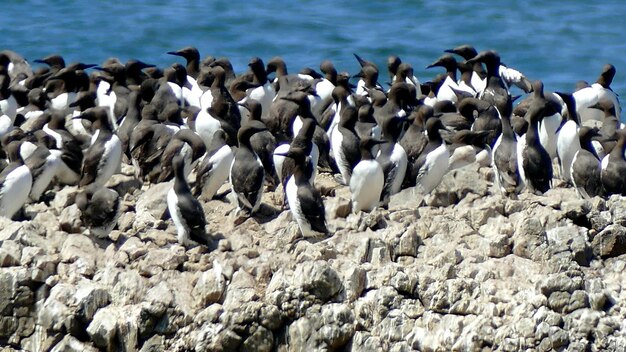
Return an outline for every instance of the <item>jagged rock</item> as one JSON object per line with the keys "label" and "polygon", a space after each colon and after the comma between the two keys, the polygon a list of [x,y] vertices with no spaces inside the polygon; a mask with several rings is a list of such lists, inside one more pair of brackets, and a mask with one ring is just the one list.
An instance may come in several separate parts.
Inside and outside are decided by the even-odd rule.
{"label": "jagged rock", "polygon": [[608,226],[594,237],[591,243],[591,247],[593,251],[593,254],[602,258],[613,257],[626,253],[626,227],[618,224],[614,224]]}
{"label": "jagged rock", "polygon": [[307,262],[297,266],[294,274],[295,286],[302,288],[302,290],[310,293],[322,301],[326,301],[337,294],[342,288],[342,284],[337,272],[324,261],[317,261],[315,262]]}
{"label": "jagged rock", "polygon": [[11,240],[18,240],[22,237],[20,235],[22,231],[22,227],[27,223],[25,222],[20,222],[12,221],[4,217],[0,217],[0,241]]}
{"label": "jagged rock", "polygon": [[162,219],[167,208],[167,200],[166,202],[167,193],[172,187],[173,181],[160,183],[151,186],[149,191],[144,192],[138,197],[135,208],[136,210],[136,220],[134,225],[134,229],[137,230],[148,228],[153,224]]}
{"label": "jagged rock", "polygon": [[65,208],[69,207],[70,205],[74,204],[76,196],[79,192],[77,186],[64,186],[56,192],[53,200],[50,205],[55,210],[56,214],[61,214]]}
{"label": "jagged rock", "polygon": [[186,259],[185,248],[179,245],[175,245],[167,249],[156,249],[148,252],[139,263],[140,273],[145,276],[153,276],[165,270],[176,270]]}
{"label": "jagged rock", "polygon": [[289,329],[290,349],[294,351],[309,351],[322,349],[331,350],[337,350],[346,345],[355,332],[354,317],[352,311],[347,305],[341,304],[324,305],[320,313],[313,313],[299,319],[290,325]]}
{"label": "jagged rock", "polygon": [[80,233],[82,224],[81,217],[81,211],[75,203],[70,206],[63,208],[59,216],[60,229],[66,232],[71,233]]}
{"label": "jagged rock", "polygon": [[274,344],[273,338],[273,333],[269,330],[263,327],[264,326],[260,326],[255,329],[253,333],[244,340],[241,347],[241,351],[251,352],[256,351],[263,352],[267,352],[271,351]]}
{"label": "jagged rock", "polygon": [[145,301],[150,312],[157,317],[161,317],[165,313],[166,309],[170,307],[174,300],[173,294],[168,286],[165,282],[161,282],[149,290],[148,290]]}
{"label": "jagged rock", "polygon": [[98,352],[98,349],[77,339],[71,335],[65,335],[63,339],[57,344],[52,348],[51,352]]}
{"label": "jagged rock", "polygon": [[7,267],[20,265],[20,259],[19,259],[21,255],[18,246],[13,247],[19,250],[10,250],[8,244],[5,248],[5,245],[8,241],[3,244],[3,248],[0,248],[0,267]]}
{"label": "jagged rock", "polygon": [[109,350],[115,350],[117,345],[115,340],[117,336],[118,322],[120,318],[119,314],[121,313],[118,308],[114,307],[104,308],[97,311],[92,321],[87,328],[87,332],[94,343],[94,344],[102,349]]}
{"label": "jagged rock", "polygon": [[97,266],[98,257],[100,255],[92,239],[83,235],[69,235],[63,244],[60,255],[61,255],[61,260],[65,263],[70,263],[72,267],[76,269],[75,272],[86,277],[92,277],[95,273]]}
{"label": "jagged rock", "polygon": [[90,283],[84,283],[79,286],[74,294],[71,305],[76,307],[76,313],[82,320],[84,324],[90,322],[93,318],[97,310],[109,304],[111,300],[111,298],[107,289],[101,286]]}
{"label": "jagged rock", "polygon": [[480,245],[484,254],[493,258],[501,258],[510,254],[511,252],[511,237],[514,232],[512,225],[508,219],[502,216],[495,216],[488,219],[486,223],[481,226],[478,232],[484,238]]}
{"label": "jagged rock", "polygon": [[48,255],[44,254],[38,254],[34,259],[32,267],[31,279],[35,282],[44,282],[50,277],[55,274],[57,269],[57,265],[60,261],[60,256],[57,254]]}
{"label": "jagged rock", "polygon": [[587,235],[587,231],[585,228],[569,225],[567,226],[560,226],[546,231],[546,237],[549,244],[549,249],[552,254],[552,257],[564,255],[567,260],[574,259],[580,266],[588,266],[592,255],[591,249],[588,244]]}
{"label": "jagged rock", "polygon": [[617,225],[626,226],[626,203],[625,198],[617,195],[612,195],[606,203],[608,207],[608,209],[611,214],[612,218],[612,222]]}
{"label": "jagged rock", "polygon": [[527,217],[519,221],[515,225],[515,233],[513,237],[513,253],[519,257],[535,260],[543,260],[546,256],[544,252],[546,241],[545,230],[540,220],[534,217]]}
{"label": "jagged rock", "polygon": [[333,266],[337,271],[340,274],[344,288],[343,293],[345,295],[345,299],[349,301],[353,301],[359,298],[365,288],[366,274],[364,269],[352,262],[341,260],[337,260],[333,262]]}
{"label": "jagged rock", "polygon": [[411,210],[416,209],[422,204],[424,197],[423,193],[418,192],[416,187],[412,187],[410,188],[404,189],[390,197],[389,208],[390,211],[407,210],[405,209]]}
{"label": "jagged rock", "polygon": [[194,287],[192,294],[198,298],[200,305],[205,306],[218,302],[222,297],[226,289],[226,281],[220,270],[215,267],[213,269],[203,272]]}
{"label": "jagged rock", "polygon": [[164,350],[164,337],[159,335],[154,335],[149,339],[145,342],[143,343],[142,347],[139,352],[163,352]]}
{"label": "jagged rock", "polygon": [[148,248],[139,238],[135,237],[130,237],[125,241],[119,249],[119,251],[123,251],[127,253],[131,262],[139,258],[144,255],[148,252]]}

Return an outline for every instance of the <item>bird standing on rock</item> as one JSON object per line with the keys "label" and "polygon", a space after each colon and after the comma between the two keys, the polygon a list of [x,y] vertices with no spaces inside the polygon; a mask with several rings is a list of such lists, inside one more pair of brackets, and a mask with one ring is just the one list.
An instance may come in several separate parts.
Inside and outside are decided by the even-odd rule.
{"label": "bird standing on rock", "polygon": [[250,141],[251,137],[258,132],[266,131],[267,127],[260,121],[251,120],[238,131],[238,136],[239,147],[235,153],[234,157],[230,170],[230,181],[233,194],[236,195],[238,204],[238,211],[243,211],[245,215],[252,215],[257,212],[261,204],[265,174],[264,168],[259,156],[255,153]]}
{"label": "bird standing on rock", "polygon": [[81,171],[81,178],[78,186],[83,187],[93,183],[103,186],[121,166],[122,148],[121,141],[113,131],[106,108],[102,107],[96,107],[82,114],[81,117],[98,123],[99,128],[97,137],[93,143],[89,147],[85,154],[83,164]]}
{"label": "bird standing on rock", "polygon": [[539,123],[548,108],[545,101],[533,101],[526,114],[526,119],[530,122],[527,133],[520,139],[517,146],[518,154],[518,168],[520,175],[526,186],[531,193],[538,193],[542,194],[548,191],[551,187],[553,174],[552,161],[550,156],[540,142],[539,129]]}
{"label": "bird standing on rock", "polygon": [[383,143],[383,141],[367,137],[361,140],[359,146],[361,155],[361,159],[354,168],[349,182],[352,204],[352,209],[354,213],[358,213],[359,211],[370,212],[378,205],[385,181],[383,170],[379,162],[375,160],[372,154],[372,148],[377,145]]}
{"label": "bird standing on rock", "polygon": [[209,242],[205,229],[206,221],[203,209],[200,203],[192,195],[184,173],[184,161],[182,157],[177,154],[172,161],[172,165],[175,174],[174,179],[174,184],[167,195],[167,202],[168,210],[176,227],[178,236],[178,240],[181,245],[187,246],[195,243],[208,244]]}
{"label": "bird standing on rock", "polygon": [[329,232],[326,226],[325,210],[321,195],[317,189],[311,185],[309,181],[314,167],[304,150],[299,148],[292,148],[283,156],[293,159],[295,163],[295,168],[293,174],[286,183],[285,191],[291,212],[299,227],[303,237],[317,237],[316,233],[326,234]]}
{"label": "bird standing on rock", "polygon": [[25,165],[20,153],[21,141],[12,141],[6,147],[6,151],[11,163],[0,172],[0,216],[12,219],[27,201],[29,196],[33,181],[32,171]]}

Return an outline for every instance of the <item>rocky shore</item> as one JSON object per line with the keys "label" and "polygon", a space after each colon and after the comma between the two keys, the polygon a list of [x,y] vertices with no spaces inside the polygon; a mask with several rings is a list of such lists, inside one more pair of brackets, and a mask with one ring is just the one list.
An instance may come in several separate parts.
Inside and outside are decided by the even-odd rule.
{"label": "rocky shore", "polygon": [[74,199],[78,189],[68,186],[55,193],[49,205],[43,203],[26,205],[26,222],[0,221],[0,344],[3,351],[412,351],[537,350],[601,351],[626,349],[626,200],[617,196],[589,201],[577,199],[574,189],[556,186],[541,197],[524,193],[516,200],[501,197],[492,185],[493,171],[473,165],[448,173],[426,207],[411,188],[393,196],[389,208],[356,215],[350,212],[349,191],[328,174],[320,174],[315,184],[323,193],[332,236],[328,239],[300,239],[290,211],[280,211],[281,190],[264,193],[262,209],[256,219],[237,219],[228,195],[224,200],[203,201],[208,231],[216,240],[216,248],[197,247],[186,249],[177,243],[175,228],[166,213],[165,196],[172,184],[143,185],[127,173],[115,176],[108,184],[123,195],[122,215],[108,239],[96,239],[83,228]]}

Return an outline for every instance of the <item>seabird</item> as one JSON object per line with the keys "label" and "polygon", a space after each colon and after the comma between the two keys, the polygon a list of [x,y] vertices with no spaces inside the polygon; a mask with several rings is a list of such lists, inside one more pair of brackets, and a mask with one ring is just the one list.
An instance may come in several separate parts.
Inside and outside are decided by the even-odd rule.
{"label": "seabird", "polygon": [[206,222],[204,211],[199,201],[192,195],[184,173],[184,162],[182,156],[176,156],[172,161],[172,166],[174,169],[174,184],[167,195],[167,202],[168,210],[170,214],[177,231],[178,242],[184,246],[190,246],[196,243],[208,245],[209,241],[205,228]]}
{"label": "seabird", "polygon": [[283,156],[293,159],[295,163],[294,174],[288,178],[285,189],[287,199],[291,213],[298,225],[303,237],[316,237],[317,233],[327,234],[329,232],[326,225],[325,210],[324,204],[320,193],[309,181],[315,167],[303,149],[297,148],[292,148]]}
{"label": "seabird", "polygon": [[249,98],[257,101],[261,104],[262,110],[262,118],[266,119],[269,115],[272,103],[276,95],[274,87],[268,79],[266,69],[262,59],[258,57],[253,57],[248,64],[252,73],[253,80],[251,81],[258,87],[248,89],[247,93]]}
{"label": "seabird", "polygon": [[331,135],[331,147],[335,161],[341,175],[343,184],[349,185],[353,169],[359,161],[362,153],[360,152],[359,139],[354,130],[356,122],[358,118],[358,112],[356,108],[352,106],[346,106],[343,110],[336,132]]}
{"label": "seabird", "polygon": [[502,132],[496,141],[493,148],[492,166],[495,175],[494,180],[497,187],[503,195],[510,196],[514,196],[520,193],[524,186],[518,167],[517,152],[518,136],[513,130],[511,124],[510,117],[505,115],[501,116]]}
{"label": "seabird", "polygon": [[580,198],[589,199],[602,194],[601,169],[601,163],[592,145],[591,140],[592,136],[598,132],[588,126],[584,126],[579,129],[579,136],[581,149],[576,154],[572,162],[571,169],[572,181],[577,193]]}
{"label": "seabird", "polygon": [[400,139],[398,143],[404,148],[407,155],[408,163],[405,178],[403,185],[404,188],[415,186],[416,184],[417,173],[419,170],[414,168],[413,166],[428,143],[428,137],[425,135],[424,130],[425,124],[428,119],[433,116],[433,111],[432,107],[426,105],[422,105],[408,116],[408,119],[411,123],[404,134]]}
{"label": "seabird", "polygon": [[406,152],[402,146],[397,142],[403,130],[403,124],[406,119],[393,116],[389,116],[384,119],[382,126],[382,142],[378,147],[379,151],[376,158],[383,170],[384,178],[384,186],[382,191],[380,200],[382,205],[388,205],[390,196],[399,192],[405,177],[408,161]]}
{"label": "seabird", "polygon": [[604,99],[611,101],[615,107],[616,116],[623,122],[626,122],[621,119],[621,107],[616,93],[612,91],[610,86],[616,73],[615,67],[611,64],[605,64],[598,78],[591,86],[575,91],[573,95],[576,102],[577,111],[583,124],[587,120],[595,120],[602,121],[602,112],[595,110],[589,110],[589,107],[597,103],[599,100]]}
{"label": "seabird", "polygon": [[161,170],[157,179],[157,183],[169,181],[174,177],[173,160],[177,155],[182,156],[184,163],[184,176],[187,177],[196,164],[205,153],[206,149],[204,142],[195,132],[189,129],[181,129],[173,135],[162,154],[160,162]]}
{"label": "seabird", "polygon": [[510,115],[512,111],[508,111],[512,106],[509,101],[511,98],[508,89],[500,75],[499,71],[500,63],[500,58],[499,54],[491,50],[489,51],[483,51],[469,61],[468,59],[468,64],[472,64],[475,62],[480,62],[486,64],[487,71],[486,84],[484,90],[481,91],[479,98],[497,107],[502,115]]}
{"label": "seabird", "polygon": [[453,56],[449,54],[445,54],[429,65],[425,68],[442,67],[446,69],[446,78],[441,86],[438,91],[437,96],[438,101],[446,100],[451,101],[455,104],[458,100],[455,90],[459,90],[456,77],[457,63]]}
{"label": "seabird", "polygon": [[196,171],[196,183],[193,189],[193,194],[197,197],[201,197],[208,200],[213,199],[220,187],[225,183],[229,176],[229,171],[233,160],[234,154],[231,148],[226,142],[226,135],[224,131],[218,129],[213,137],[212,144],[208,149],[201,163],[198,164]]}
{"label": "seabird", "polygon": [[450,153],[447,145],[439,132],[445,128],[438,118],[434,117],[427,120],[425,129],[428,139],[428,143],[413,166],[416,177],[416,184],[418,191],[425,195],[429,194],[438,186],[449,167],[449,163]]}
{"label": "seabird", "polygon": [[361,158],[352,171],[352,175],[349,181],[352,205],[352,212],[357,213],[360,211],[371,212],[379,203],[384,184],[384,175],[383,170],[379,162],[375,160],[372,154],[372,149],[375,145],[382,144],[381,140],[371,138],[367,138],[360,141],[359,147]]}
{"label": "seabird", "polygon": [[239,130],[237,135],[239,147],[235,153],[233,161],[230,168],[229,177],[233,194],[237,197],[238,207],[238,211],[242,211],[247,215],[253,215],[260,207],[265,176],[263,165],[259,157],[253,150],[250,140],[255,133],[267,130],[267,128],[262,122],[251,120]]}
{"label": "seabird", "polygon": [[608,196],[615,194],[626,196],[626,160],[624,156],[626,151],[626,130],[622,129],[617,131],[618,137],[617,143],[610,153],[602,159],[601,168],[601,180],[605,194]]}
{"label": "seabird", "polygon": [[121,212],[121,201],[118,192],[113,189],[98,186],[97,184],[91,184],[76,195],[76,204],[81,213],[81,220],[84,226],[88,228],[91,233],[98,238],[106,238],[116,225]]}
{"label": "seabird", "polygon": [[99,128],[97,137],[91,146],[86,151],[81,172],[81,178],[78,186],[83,187],[93,183],[103,186],[120,167],[121,163],[122,149],[120,140],[115,133],[113,133],[106,108],[100,107],[96,107],[83,113],[80,118],[85,118],[98,123]]}
{"label": "seabird", "polygon": [[29,196],[33,181],[31,170],[25,165],[20,153],[21,141],[12,141],[6,147],[6,152],[11,163],[0,172],[0,216],[12,219],[27,201]]}
{"label": "seabird", "polygon": [[553,172],[551,157],[542,145],[540,141],[539,130],[539,122],[549,108],[545,101],[538,100],[533,102],[529,108],[525,118],[529,121],[528,132],[518,141],[517,152],[518,168],[520,175],[526,186],[531,193],[545,193],[551,188]]}
{"label": "seabird", "polygon": [[137,59],[132,59],[127,61],[125,65],[126,73],[126,83],[128,87],[135,86],[141,86],[142,82],[148,78],[147,74],[143,72],[144,69],[151,68],[155,67],[155,65],[149,64]]}
{"label": "seabird", "polygon": [[559,164],[561,177],[567,182],[572,182],[571,171],[572,162],[574,157],[581,147],[578,133],[580,127],[575,105],[575,100],[572,94],[557,92],[557,93],[563,100],[567,108],[566,115],[568,119],[560,125],[557,135],[557,153]]}

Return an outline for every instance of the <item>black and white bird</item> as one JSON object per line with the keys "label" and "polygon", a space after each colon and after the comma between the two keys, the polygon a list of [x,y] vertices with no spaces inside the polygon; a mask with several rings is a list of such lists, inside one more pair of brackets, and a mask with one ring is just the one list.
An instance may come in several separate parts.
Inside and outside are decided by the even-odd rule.
{"label": "black and white bird", "polygon": [[487,71],[486,83],[485,87],[479,95],[479,98],[497,107],[502,115],[510,115],[511,111],[508,111],[512,106],[509,101],[511,98],[508,89],[500,75],[500,55],[494,51],[491,50],[487,51],[483,51],[473,58],[467,61],[469,65],[477,62],[485,64]]}
{"label": "black and white bird", "polygon": [[352,207],[352,212],[357,213],[360,211],[371,212],[379,203],[385,180],[383,170],[379,162],[373,157],[372,152],[373,147],[382,143],[381,139],[365,138],[359,144],[361,159],[354,168],[349,183],[349,187],[351,195]]}
{"label": "black and white bird", "polygon": [[626,161],[625,157],[626,147],[626,130],[622,129],[617,132],[618,138],[616,145],[610,153],[602,159],[601,166],[601,180],[605,194],[608,195],[616,194],[626,196]]}
{"label": "black and white bird", "polygon": [[286,183],[285,191],[290,210],[299,227],[303,237],[318,237],[320,233],[325,235],[329,232],[326,225],[325,210],[324,204],[320,193],[309,181],[314,167],[304,150],[299,148],[291,148],[284,156],[294,160],[295,166],[293,174]]}
{"label": "black and white bird", "polygon": [[30,168],[25,165],[20,153],[21,141],[12,141],[6,147],[6,152],[10,162],[0,173],[0,216],[13,219],[27,201],[30,193],[33,181],[33,177]]}
{"label": "black and white bird", "polygon": [[617,94],[610,87],[616,73],[616,68],[611,64],[604,65],[600,74],[596,82],[589,86],[572,93],[576,102],[576,108],[582,122],[589,120],[593,120],[602,121],[602,113],[597,110],[592,110],[588,108],[603,99],[611,101],[615,107],[616,116],[622,121],[620,114],[621,114],[621,106],[619,102]]}
{"label": "black and white bird", "polygon": [[97,123],[99,127],[96,139],[89,147],[85,153],[84,157],[79,186],[83,187],[93,183],[103,186],[121,166],[122,148],[121,141],[113,131],[106,108],[102,107],[96,107],[83,113],[81,117]]}
{"label": "black and white bird", "polygon": [[259,156],[255,153],[250,141],[251,137],[256,133],[267,130],[267,127],[260,121],[251,120],[239,129],[238,136],[239,147],[236,151],[231,166],[229,176],[232,192],[236,196],[238,204],[238,211],[242,211],[246,215],[252,215],[257,212],[261,204],[265,174],[264,168]]}
{"label": "black and white bird", "polygon": [[399,118],[395,116],[387,116],[382,123],[382,139],[384,142],[379,145],[378,152],[376,159],[382,167],[385,178],[383,190],[381,193],[381,205],[388,205],[391,195],[398,193],[401,189],[402,184],[404,180],[407,168],[408,160],[406,152],[402,146],[398,142],[400,136],[403,131],[403,123],[407,120],[404,118]]}
{"label": "black and white bird", "polygon": [[76,195],[76,204],[81,213],[81,220],[84,226],[95,236],[99,238],[106,238],[110,232],[114,229],[121,212],[121,201],[118,192],[113,189],[98,186],[97,184],[91,184]]}
{"label": "black and white bird", "polygon": [[557,153],[561,178],[570,184],[572,181],[571,168],[574,157],[581,147],[578,133],[580,128],[579,120],[575,105],[576,103],[573,94],[557,92],[557,93],[563,100],[566,106],[566,121],[562,122],[558,130],[557,139]]}
{"label": "black and white bird", "polygon": [[501,116],[502,132],[494,144],[492,156],[492,166],[495,175],[494,180],[496,185],[503,195],[510,196],[514,196],[520,193],[524,185],[519,173],[517,156],[517,145],[519,136],[513,131],[509,116]]}
{"label": "black and white bird", "polygon": [[331,136],[331,147],[336,164],[342,177],[342,181],[345,185],[349,185],[353,169],[359,161],[362,154],[359,145],[359,139],[354,129],[358,118],[358,112],[356,108],[352,106],[346,106],[341,113],[341,118],[336,130]]}
{"label": "black and white bird", "polygon": [[428,138],[428,143],[413,166],[416,175],[416,182],[417,190],[425,195],[429,194],[439,185],[449,166],[450,152],[446,143],[439,132],[445,128],[438,118],[434,117],[426,121],[425,131]]}
{"label": "black and white bird", "polygon": [[588,126],[584,126],[579,129],[579,136],[581,149],[574,156],[571,167],[572,181],[577,193],[580,198],[588,199],[602,194],[601,169],[601,163],[591,142],[591,138],[598,132]]}
{"label": "black and white bird", "polygon": [[531,104],[526,114],[526,118],[530,123],[526,134],[518,141],[517,152],[518,168],[521,177],[528,190],[532,193],[538,193],[542,194],[548,191],[551,187],[553,174],[552,159],[540,142],[539,129],[539,123],[548,108],[545,101],[536,101]]}
{"label": "black and white bird", "polygon": [[182,157],[176,156],[171,163],[175,173],[174,180],[174,184],[167,195],[167,202],[168,210],[177,229],[178,241],[181,245],[190,246],[196,243],[208,245],[209,239],[205,229],[206,221],[204,211],[200,203],[192,194],[184,173],[184,161]]}
{"label": "black and white bird", "polygon": [[226,135],[224,131],[218,129],[213,137],[211,146],[208,149],[201,163],[199,163],[196,169],[196,183],[193,189],[194,195],[209,200],[213,199],[219,189],[226,181],[229,177],[229,172],[234,156],[233,150],[226,142]]}

